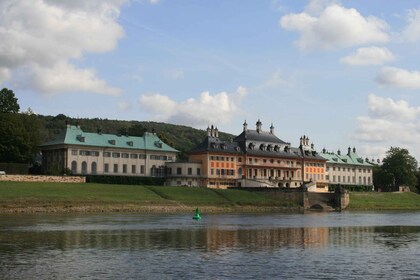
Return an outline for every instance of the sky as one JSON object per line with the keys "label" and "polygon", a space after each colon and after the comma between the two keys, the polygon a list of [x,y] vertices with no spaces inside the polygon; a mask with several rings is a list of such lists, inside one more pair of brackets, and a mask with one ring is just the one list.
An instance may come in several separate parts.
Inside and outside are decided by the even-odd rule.
{"label": "sky", "polygon": [[346,151],[348,147],[355,147],[361,156],[375,159],[384,157],[391,146],[406,148],[420,161],[420,67],[420,2],[412,0],[396,1],[370,0],[333,1],[327,0],[206,0],[200,1],[181,0],[0,0],[0,86],[13,89],[23,112],[29,108],[37,114],[52,115],[64,114],[70,117],[168,122],[204,129],[213,124],[221,131],[237,135],[241,133],[244,120],[252,130],[259,118],[263,124],[263,130],[269,131],[270,124],[274,124],[276,136],[298,147],[300,136],[307,135],[317,150]]}

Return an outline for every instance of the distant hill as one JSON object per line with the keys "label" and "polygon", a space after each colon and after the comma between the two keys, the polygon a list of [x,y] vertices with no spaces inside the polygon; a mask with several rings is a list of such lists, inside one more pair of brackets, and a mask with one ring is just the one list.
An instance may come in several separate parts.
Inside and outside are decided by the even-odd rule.
{"label": "distant hill", "polygon": [[[97,132],[99,128],[103,133],[116,134],[135,136],[142,136],[145,131],[151,132],[154,130],[163,141],[181,152],[181,159],[186,157],[186,153],[200,143],[201,143],[206,135],[206,131],[197,129],[190,127],[181,125],[177,125],[159,122],[145,121],[129,121],[102,119],[97,118],[89,119],[85,118],[81,119],[71,118],[59,113],[57,116],[48,116],[38,115],[41,128],[41,135],[43,142],[51,140],[62,130],[66,128],[66,122],[73,125],[77,124],[80,125],[82,130],[86,132]],[[234,136],[227,133],[219,132],[219,135],[222,140],[227,140]]]}

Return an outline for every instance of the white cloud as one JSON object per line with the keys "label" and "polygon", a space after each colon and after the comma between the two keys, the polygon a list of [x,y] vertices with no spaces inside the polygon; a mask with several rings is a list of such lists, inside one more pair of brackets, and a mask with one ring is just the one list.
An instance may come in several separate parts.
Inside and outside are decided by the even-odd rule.
{"label": "white cloud", "polygon": [[199,126],[208,125],[209,123],[220,124],[228,123],[231,119],[235,118],[239,111],[239,104],[247,92],[245,87],[240,86],[235,93],[222,92],[212,95],[208,92],[202,92],[197,99],[193,98],[190,98],[185,101],[179,102],[174,101],[170,97],[156,93],[142,95],[139,100],[141,108],[148,111],[161,121],[168,121],[173,123],[186,124],[194,126]]}
{"label": "white cloud", "polygon": [[411,107],[408,102],[404,101],[405,100],[395,101],[390,98],[385,98],[370,94],[368,97],[368,107],[370,115],[376,118],[387,119],[392,120],[407,121],[416,120],[420,115],[420,107]]}
{"label": "white cloud", "polygon": [[402,33],[404,38],[408,41],[411,42],[419,41],[420,39],[420,9],[413,9],[409,11],[408,16],[408,24]]}
{"label": "white cloud", "polygon": [[381,65],[387,62],[395,60],[395,58],[391,51],[386,48],[377,47],[371,46],[373,47],[360,48],[355,52],[341,59],[340,62],[351,65]]}
{"label": "white cloud", "polygon": [[405,88],[416,89],[420,88],[420,71],[409,71],[404,69],[393,67],[383,67],[378,74],[375,80],[379,83],[384,85],[388,85]]}
{"label": "white cloud", "polygon": [[94,70],[90,69],[76,69],[73,65],[65,63],[60,63],[48,68],[42,68],[37,66],[33,67],[30,81],[33,86],[45,94],[52,95],[62,92],[92,92],[115,96],[121,93],[119,89],[108,86],[105,81],[97,78]]}
{"label": "white cloud", "polygon": [[[122,27],[118,24],[117,20],[121,6],[126,0],[89,1],[39,0],[28,1],[24,0],[5,0],[0,3],[0,38],[0,64],[10,72],[24,68],[35,75],[41,71],[51,76],[35,79],[36,83],[32,85],[25,83],[32,89],[41,91],[45,88],[49,89],[56,88],[58,94],[62,88],[67,91],[68,85],[76,74],[81,77],[84,90],[108,94],[115,90],[106,86],[106,82],[96,78],[95,73],[88,69],[79,69],[73,66],[69,66],[71,60],[81,58],[86,52],[97,53],[106,52],[115,48],[118,40],[124,35]],[[65,74],[71,69],[72,74],[67,81]],[[53,69],[66,71],[61,73],[52,72]],[[90,85],[86,86],[86,80],[90,80]],[[52,83],[48,83],[50,79],[56,80]]]}
{"label": "white cloud", "polygon": [[414,155],[420,157],[420,150],[417,143],[420,136],[420,107],[410,106],[410,104],[404,100],[396,101],[390,98],[385,98],[370,94],[368,98],[368,116],[361,116],[356,119],[358,124],[353,136],[356,139],[365,144],[364,149],[365,154],[371,156],[375,156],[374,151],[381,155],[392,146],[397,146],[406,148]]}
{"label": "white cloud", "polygon": [[295,42],[299,49],[306,51],[317,49],[326,50],[350,47],[360,45],[374,43],[384,43],[389,41],[389,37],[385,30],[389,27],[385,21],[372,16],[366,17],[362,16],[357,10],[352,8],[348,9],[337,4],[333,4],[317,3],[311,2],[304,12],[297,14],[290,14],[283,16],[280,20],[280,26],[285,29],[291,31],[297,31],[301,34],[299,40]]}

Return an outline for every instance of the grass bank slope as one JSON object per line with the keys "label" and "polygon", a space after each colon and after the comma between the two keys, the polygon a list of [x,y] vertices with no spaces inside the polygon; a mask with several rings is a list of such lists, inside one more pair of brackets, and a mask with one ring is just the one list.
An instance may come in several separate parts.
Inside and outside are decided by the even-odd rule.
{"label": "grass bank slope", "polygon": [[15,212],[105,212],[125,211],[154,212],[190,211],[198,207],[210,212],[233,211],[255,211],[288,209],[286,208],[298,209],[299,207],[287,201],[281,201],[259,194],[238,190],[218,190],[199,188],[154,186],[135,186],[100,184],[85,184],[22,182],[0,182],[0,212],[6,213]]}
{"label": "grass bank slope", "polygon": [[413,193],[350,193],[350,202],[348,210],[420,210],[420,195]]}

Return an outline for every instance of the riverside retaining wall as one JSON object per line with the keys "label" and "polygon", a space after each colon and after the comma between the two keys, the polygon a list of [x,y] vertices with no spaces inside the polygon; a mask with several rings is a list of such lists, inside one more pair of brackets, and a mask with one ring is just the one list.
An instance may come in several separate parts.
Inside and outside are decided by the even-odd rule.
{"label": "riverside retaining wall", "polygon": [[2,181],[13,182],[48,182],[69,183],[83,183],[87,182],[85,177],[77,176],[50,176],[30,175],[0,175],[0,182]]}

